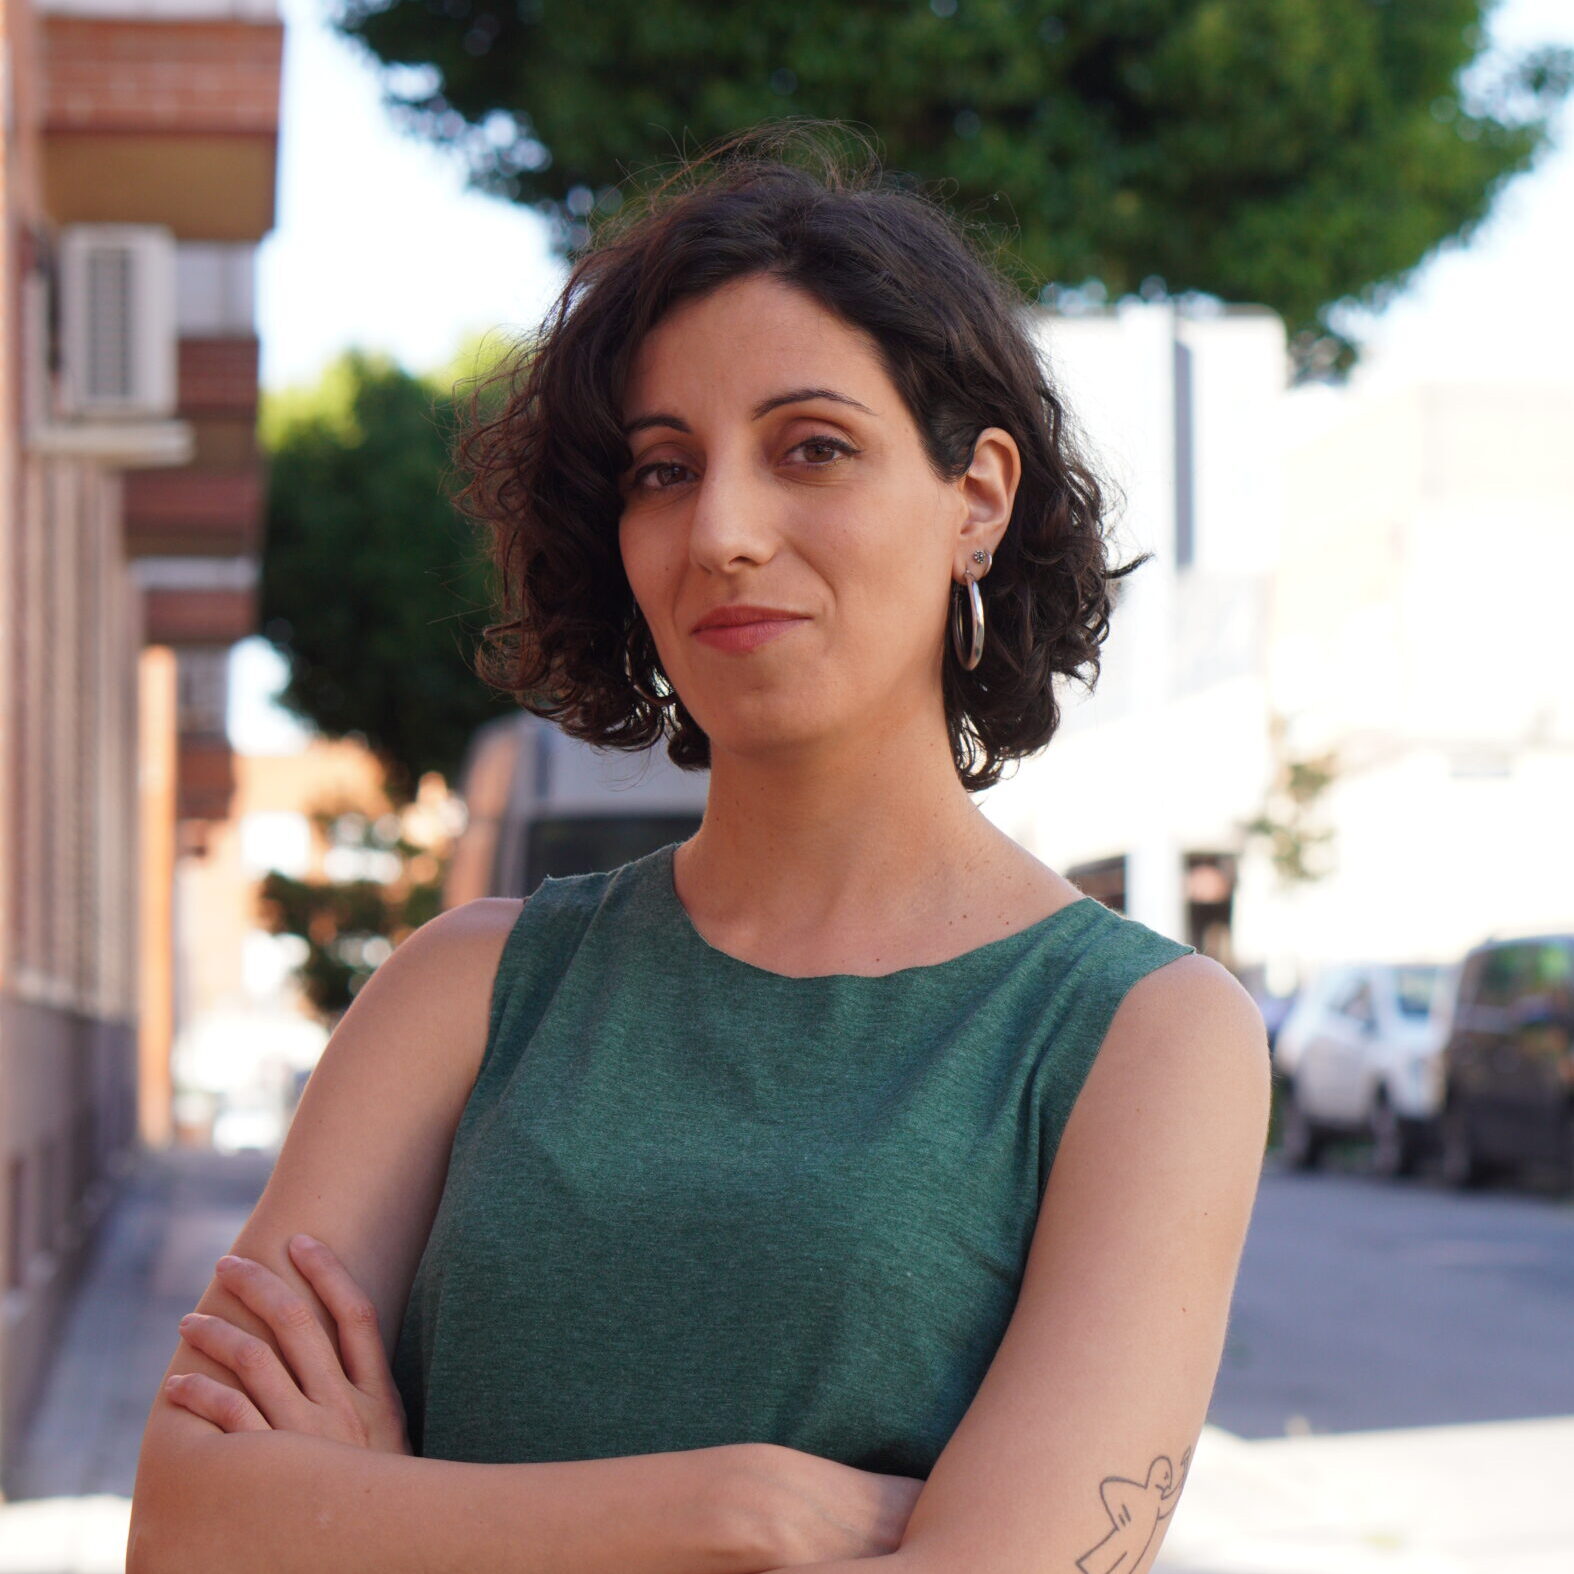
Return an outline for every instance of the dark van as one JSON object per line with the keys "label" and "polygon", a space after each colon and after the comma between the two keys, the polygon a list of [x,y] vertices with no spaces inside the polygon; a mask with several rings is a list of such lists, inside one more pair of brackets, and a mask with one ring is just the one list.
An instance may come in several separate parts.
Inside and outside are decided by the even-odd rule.
{"label": "dark van", "polygon": [[1457,1186],[1472,1186],[1493,1172],[1520,1172],[1541,1168],[1552,1170],[1565,1190],[1574,1191],[1574,934],[1561,933],[1517,938],[1495,938],[1470,950],[1460,966],[1451,1019],[1441,1054],[1445,1092],[1440,1131],[1443,1178]]}

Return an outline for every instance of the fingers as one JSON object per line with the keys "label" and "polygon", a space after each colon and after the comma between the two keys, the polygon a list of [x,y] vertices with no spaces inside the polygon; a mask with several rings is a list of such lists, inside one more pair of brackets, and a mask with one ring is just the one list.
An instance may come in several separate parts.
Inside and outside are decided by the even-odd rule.
{"label": "fingers", "polygon": [[[307,1401],[270,1344],[221,1317],[192,1312],[180,1321],[180,1335],[187,1344],[231,1371],[242,1384],[248,1404],[259,1410],[258,1421],[268,1428],[289,1429],[299,1427]],[[236,1391],[204,1376],[226,1395]]]}
{"label": "fingers", "polygon": [[226,1433],[271,1430],[268,1423],[245,1394],[203,1374],[186,1373],[170,1376],[165,1385],[165,1392],[172,1401],[218,1426]]}
{"label": "fingers", "polygon": [[393,1387],[387,1352],[382,1340],[375,1306],[330,1248],[309,1235],[297,1234],[288,1243],[291,1257],[337,1323],[344,1368],[351,1382],[365,1393],[382,1396]]}
{"label": "fingers", "polygon": [[338,1355],[309,1301],[263,1264],[250,1259],[228,1255],[219,1259],[215,1269],[219,1283],[262,1319],[277,1338],[279,1348],[302,1392],[315,1403],[343,1390],[345,1378]]}

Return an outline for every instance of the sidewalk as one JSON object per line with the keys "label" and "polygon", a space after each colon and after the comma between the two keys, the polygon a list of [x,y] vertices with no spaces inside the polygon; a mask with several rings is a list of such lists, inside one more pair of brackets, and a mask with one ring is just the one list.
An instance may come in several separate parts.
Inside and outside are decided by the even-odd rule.
{"label": "sidewalk", "polygon": [[1574,1518],[1570,1514],[1570,1480],[1574,1473],[1574,1416],[1485,1424],[1431,1427],[1247,1441],[1211,1427],[1204,1428],[1175,1521],[1154,1566],[1155,1574],[1569,1574],[1574,1568]]}
{"label": "sidewalk", "polygon": [[[1153,1574],[1568,1574],[1574,1567],[1574,1527],[1567,1507],[1574,1468],[1574,1417],[1247,1441],[1210,1426],[1201,1435],[1182,1499]],[[0,1506],[0,1574],[121,1574],[130,1503],[140,1437],[158,1383],[175,1349],[177,1319],[190,1310],[260,1194],[272,1160],[179,1150],[145,1157],[110,1216],[62,1337],[61,1355],[25,1445],[14,1501]]]}
{"label": "sidewalk", "polygon": [[141,1438],[159,1381],[176,1349],[178,1319],[192,1309],[211,1275],[213,1262],[229,1248],[253,1207],[272,1167],[272,1157],[178,1149],[142,1155],[105,1221],[65,1325],[48,1385],[27,1432],[10,1500],[0,1505],[0,1574],[119,1574],[123,1570],[129,1508]]}

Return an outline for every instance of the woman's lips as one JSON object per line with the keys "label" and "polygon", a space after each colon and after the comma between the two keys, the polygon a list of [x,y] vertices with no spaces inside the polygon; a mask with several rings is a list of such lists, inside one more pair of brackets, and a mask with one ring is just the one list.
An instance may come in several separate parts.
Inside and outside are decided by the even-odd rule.
{"label": "woman's lips", "polygon": [[809,621],[805,618],[788,618],[752,622],[727,626],[712,626],[695,631],[694,637],[717,649],[735,652],[745,652],[771,640],[792,628]]}

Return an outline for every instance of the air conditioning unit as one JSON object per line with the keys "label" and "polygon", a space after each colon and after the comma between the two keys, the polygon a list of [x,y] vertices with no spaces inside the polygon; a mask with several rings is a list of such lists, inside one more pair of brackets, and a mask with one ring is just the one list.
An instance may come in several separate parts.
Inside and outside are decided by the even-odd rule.
{"label": "air conditioning unit", "polygon": [[57,388],[58,414],[67,419],[127,418],[143,421],[173,416],[177,398],[176,242],[172,231],[162,225],[78,224],[62,227],[59,246],[60,374]]}

